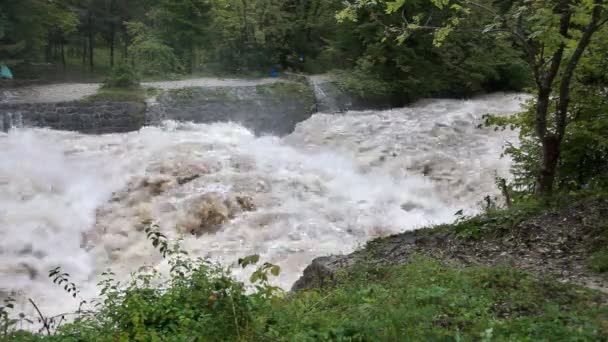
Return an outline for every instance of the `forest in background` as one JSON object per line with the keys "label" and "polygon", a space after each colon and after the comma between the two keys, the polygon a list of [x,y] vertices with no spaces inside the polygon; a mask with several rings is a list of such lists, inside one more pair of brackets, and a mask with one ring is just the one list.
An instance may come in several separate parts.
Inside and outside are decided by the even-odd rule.
{"label": "forest in background", "polygon": [[[273,70],[315,74],[333,71],[340,75],[343,87],[358,96],[400,105],[422,97],[437,96],[467,96],[485,91],[502,90],[520,90],[530,83],[529,73],[520,53],[506,42],[487,35],[471,35],[466,28],[454,34],[440,47],[433,47],[433,38],[424,32],[410,36],[406,43],[398,39],[386,39],[387,25],[399,24],[401,16],[387,13],[380,6],[370,7],[355,21],[336,21],[336,15],[345,7],[342,0],[56,0],[4,0],[0,6],[0,59],[17,70],[16,77],[36,77],[32,63],[67,71],[76,70],[107,74],[112,67],[121,63],[131,64],[144,78],[163,79],[197,75],[269,76]],[[493,19],[488,16],[480,16],[467,26],[475,27]]]}
{"label": "forest in background", "polygon": [[399,106],[424,97],[465,97],[480,93],[501,90],[526,91],[538,95],[525,114],[505,120],[489,117],[487,124],[521,128],[523,147],[507,149],[516,162],[514,188],[537,193],[540,174],[544,176],[542,193],[549,193],[555,185],[566,190],[591,186],[588,181],[604,174],[608,152],[605,131],[608,125],[605,113],[608,57],[608,38],[604,1],[542,1],[534,3],[508,0],[458,1],[435,0],[429,1],[253,0],[6,0],[0,4],[0,61],[14,68],[17,78],[31,76],[36,65],[56,66],[64,74],[75,68],[109,76],[112,66],[128,66],[117,71],[135,72],[145,79],[166,79],[206,75],[246,77],[271,75],[272,71],[288,71],[309,74],[333,72],[340,87],[354,97]]}

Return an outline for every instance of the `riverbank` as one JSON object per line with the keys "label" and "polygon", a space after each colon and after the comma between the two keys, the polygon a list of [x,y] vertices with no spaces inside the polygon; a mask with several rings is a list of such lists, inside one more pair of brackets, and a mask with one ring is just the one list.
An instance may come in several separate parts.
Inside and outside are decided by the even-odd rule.
{"label": "riverbank", "polygon": [[541,278],[551,278],[558,282],[575,284],[598,290],[608,295],[608,260],[606,256],[608,241],[608,197],[600,195],[590,199],[577,200],[572,203],[549,207],[536,202],[524,203],[507,210],[494,210],[482,215],[457,221],[454,225],[446,225],[407,232],[370,241],[365,247],[349,255],[320,257],[314,260],[294,286],[293,290],[302,290],[331,284],[335,274],[358,265],[383,266],[407,264],[414,257],[421,255],[435,259],[458,268],[473,266],[508,266],[522,270]]}
{"label": "riverbank", "polygon": [[[595,196],[557,207],[529,205],[462,220],[454,224],[418,230],[371,241],[362,249],[347,256],[316,259],[296,286],[297,292],[283,293],[268,282],[281,270],[272,264],[261,265],[250,277],[254,287],[248,290],[222,269],[205,262],[188,260],[171,251],[167,257],[185,273],[175,272],[167,287],[159,288],[137,275],[129,286],[115,289],[112,278],[102,285],[108,298],[104,306],[90,314],[82,313],[74,324],[67,324],[48,337],[21,332],[10,335],[13,341],[57,341],[82,340],[111,341],[121,338],[138,341],[154,339],[177,341],[188,339],[247,341],[278,340],[326,341],[453,340],[510,341],[518,340],[553,341],[599,341],[608,339],[608,295],[605,291],[607,265],[595,259],[605,248],[608,237],[608,201],[605,196]],[[310,277],[314,268],[328,271],[314,283]],[[258,257],[245,257],[238,262],[244,267],[258,261]]]}

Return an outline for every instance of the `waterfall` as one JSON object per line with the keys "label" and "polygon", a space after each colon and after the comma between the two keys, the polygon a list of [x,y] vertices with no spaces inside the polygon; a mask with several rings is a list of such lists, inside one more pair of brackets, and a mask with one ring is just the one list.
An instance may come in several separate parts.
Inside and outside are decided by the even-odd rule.
{"label": "waterfall", "polygon": [[12,128],[19,128],[23,127],[23,117],[21,112],[7,112],[2,115],[2,120],[0,120],[0,131],[7,132]]}
{"label": "waterfall", "polygon": [[315,76],[307,76],[306,78],[310,87],[311,87],[314,93],[317,108],[317,112],[326,113],[332,113],[343,112],[343,110],[340,106],[336,98],[330,94],[328,94],[328,90],[324,87],[330,82],[330,77],[323,75],[317,75]]}

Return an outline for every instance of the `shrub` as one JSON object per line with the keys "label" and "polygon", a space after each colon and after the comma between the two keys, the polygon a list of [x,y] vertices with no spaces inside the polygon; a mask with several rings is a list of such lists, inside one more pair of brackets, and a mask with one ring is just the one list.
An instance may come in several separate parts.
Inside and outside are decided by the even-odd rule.
{"label": "shrub", "polygon": [[140,87],[138,76],[134,69],[125,63],[121,63],[114,67],[105,81],[103,87],[113,89],[134,89]]}
{"label": "shrub", "polygon": [[591,268],[595,271],[600,273],[607,272],[608,272],[608,246],[597,251],[591,256],[590,263]]}
{"label": "shrub", "polygon": [[137,60],[137,71],[146,76],[156,76],[167,75],[182,72],[183,68],[176,55],[174,49],[164,43],[157,37],[150,33],[151,30],[141,22],[128,22],[127,27],[129,32],[133,37],[133,43],[131,47],[131,53],[134,59]]}
{"label": "shrub", "polygon": [[[117,282],[110,271],[100,283],[102,299],[100,306],[81,313],[75,321],[60,327],[47,336],[8,330],[1,338],[19,341],[294,341],[390,341],[397,340],[420,341],[482,340],[513,341],[572,341],[603,340],[608,338],[608,330],[605,324],[608,308],[601,302],[605,299],[596,292],[546,279],[539,279],[528,273],[507,267],[478,267],[458,268],[415,255],[409,264],[385,267],[357,264],[352,269],[337,276],[335,286],[319,290],[312,290],[286,295],[270,283],[270,277],[279,273],[279,267],[267,263],[260,266],[251,276],[252,287],[234,279],[226,269],[202,259],[192,259],[175,244],[170,243],[154,224],[145,230],[152,243],[170,263],[170,278],[165,280],[155,271],[139,271],[127,285]],[[245,267],[259,263],[259,256],[250,256],[239,260],[240,266]],[[57,268],[52,273],[56,280],[65,276]]]}

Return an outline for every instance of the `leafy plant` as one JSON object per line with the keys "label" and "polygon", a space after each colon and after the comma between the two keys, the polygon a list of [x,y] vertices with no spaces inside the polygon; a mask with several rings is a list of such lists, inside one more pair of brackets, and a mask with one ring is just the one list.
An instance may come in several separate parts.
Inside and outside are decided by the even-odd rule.
{"label": "leafy plant", "polygon": [[593,254],[590,259],[590,267],[596,272],[601,273],[608,272],[608,248],[606,247],[605,247],[593,253]]}
{"label": "leafy plant", "polygon": [[140,87],[138,76],[134,68],[130,66],[126,63],[120,63],[112,69],[105,81],[103,87],[113,89],[135,89]]}

